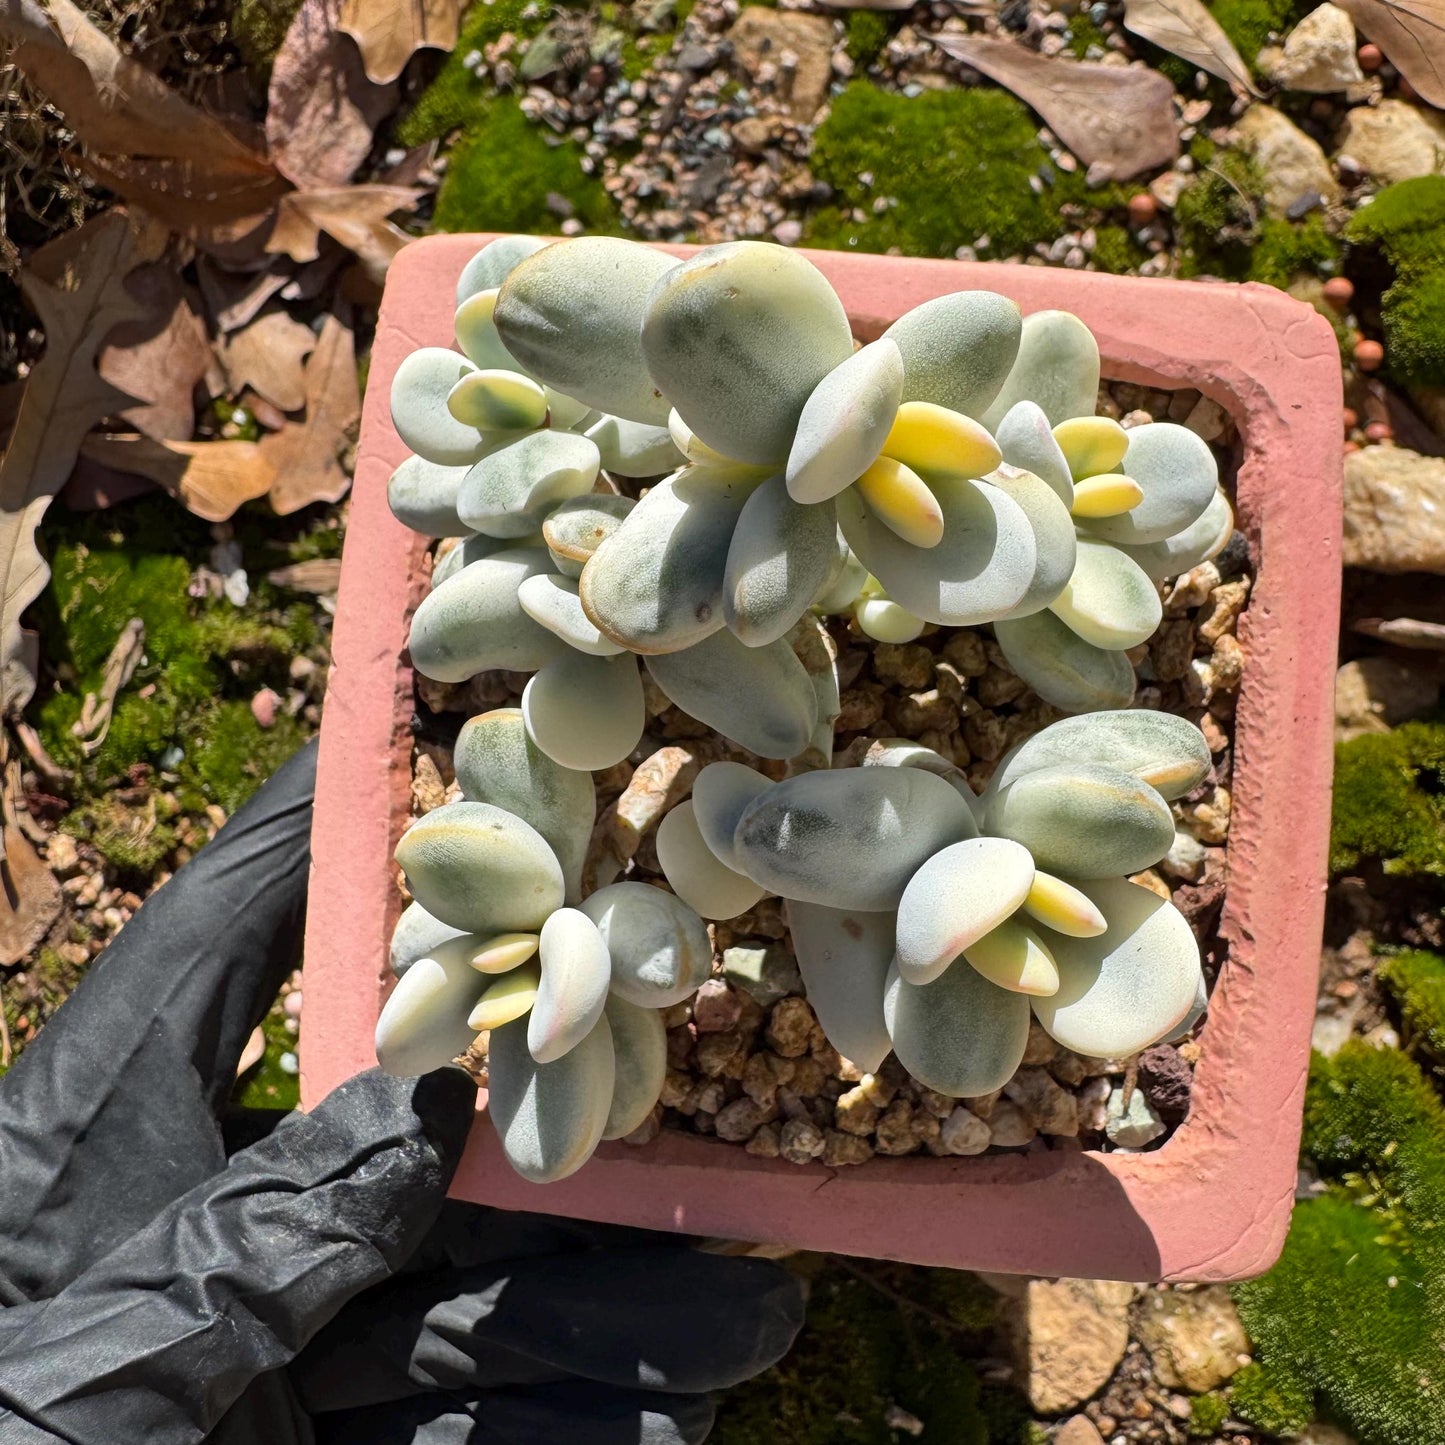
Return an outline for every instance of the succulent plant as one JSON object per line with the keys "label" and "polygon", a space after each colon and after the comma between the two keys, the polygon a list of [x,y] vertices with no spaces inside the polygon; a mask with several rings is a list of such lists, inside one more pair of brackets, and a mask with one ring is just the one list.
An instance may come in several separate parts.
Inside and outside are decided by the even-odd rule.
{"label": "succulent plant", "polygon": [[[1206,1004],[1197,945],[1170,903],[1126,879],[1160,859],[1175,838],[1170,802],[1200,782],[1211,763],[1199,729],[1173,716],[1134,710],[1133,650],[1160,622],[1160,582],[1213,556],[1231,537],[1234,520],[1210,449],[1190,430],[1164,421],[1130,429],[1095,413],[1101,357],[1087,326],[1063,311],[1030,314],[990,291],[961,291],[924,302],[860,347],[828,281],[801,253],[749,241],[707,248],[683,261],[622,240],[503,238],[481,250],[457,283],[456,349],[423,348],[402,362],[391,389],[392,420],[414,454],[392,474],[387,497],[402,523],[450,539],[411,625],[410,660],[422,676],[453,684],[495,668],[530,674],[518,707],[477,716],[461,730],[454,759],[463,797],[419,818],[397,846],[413,897],[391,941],[398,984],[378,1024],[378,1056],[398,1073],[449,1062],[486,1030],[493,1115],[509,1158],[529,1179],[559,1178],[645,1117],[657,1099],[666,1057],[660,1014],[708,978],[712,958],[703,919],[732,919],[771,894],[784,899],[801,975],[824,1031],[842,1054],[870,1071],[891,1051],[928,1088],[966,1098],[1000,1086],[1020,1062],[1031,1016],[1077,1053],[1122,1056],[1190,1025]],[[876,740],[856,767],[833,767],[839,626],[835,615],[878,643],[908,643],[931,628],[990,625],[1012,670],[1066,718],[1014,748],[978,797],[959,768],[916,742]],[[596,809],[590,774],[633,756],[647,726],[649,688],[751,755],[789,764],[780,782],[736,761],[710,764],[658,827],[657,855],[672,892],[625,880],[582,896],[583,863]]]}
{"label": "succulent plant", "polygon": [[1208,749],[1196,726],[1172,715],[1128,710],[1064,719],[1020,744],[1004,758],[983,796],[975,799],[960,770],[926,748],[903,742],[874,745],[860,767],[807,773],[777,784],[741,764],[713,763],[698,775],[691,804],[670,811],[659,836],[658,857],[671,886],[705,917],[725,918],[757,901],[748,886],[783,896],[803,979],[825,1034],[862,1069],[875,1070],[891,1049],[919,1082],[941,1093],[966,1098],[1003,1086],[1021,1062],[1031,1012],[1056,1041],[1080,1054],[1123,1058],[1174,1032],[1197,1009],[1202,982],[1198,948],[1187,921],[1169,902],[1124,877],[1159,861],[1175,836],[1168,801],[1197,786],[1211,767]]}
{"label": "succulent plant", "polygon": [[491,1113],[508,1158],[522,1175],[537,1182],[560,1178],[584,1164],[600,1140],[631,1133],[656,1104],[665,1071],[665,1034],[659,1010],[689,996],[708,975],[712,955],[705,928],[688,906],[664,890],[623,882],[580,899],[582,864],[594,822],[595,794],[589,774],[562,767],[533,744],[518,709],[501,709],[474,717],[461,730],[454,754],[461,799],[431,810],[408,828],[395,851],[415,901],[402,914],[392,938],[392,965],[399,979],[376,1024],[376,1057],[387,1071],[408,1076],[446,1065],[486,1034]]}

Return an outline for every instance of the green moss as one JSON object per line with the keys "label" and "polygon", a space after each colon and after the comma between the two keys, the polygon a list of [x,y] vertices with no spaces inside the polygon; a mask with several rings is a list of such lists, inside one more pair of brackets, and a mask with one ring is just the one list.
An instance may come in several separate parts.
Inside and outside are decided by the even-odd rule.
{"label": "green moss", "polygon": [[[286,717],[264,733],[250,714],[249,700],[262,685],[286,691],[290,660],[320,642],[314,609],[264,582],[264,571],[289,561],[293,542],[301,553],[333,551],[338,534],[301,519],[279,525],[275,517],[237,519],[236,531],[253,578],[252,599],[243,610],[226,601],[190,595],[194,567],[208,557],[212,542],[208,526],[180,510],[170,498],[159,497],[88,515],[54,512],[42,531],[52,562],[52,582],[37,608],[42,654],[57,676],[33,703],[33,714],[51,756],[78,772],[75,822],[116,867],[139,875],[149,871],[174,841],[163,828],[152,829],[109,813],[111,783],[138,765],[155,766],[173,746],[184,750],[179,783],[201,802],[218,802],[230,810],[302,739],[299,724]],[[86,759],[73,732],[85,694],[99,692],[105,662],[130,618],[139,618],[145,628],[142,660],[117,700],[108,733],[94,756]]]}
{"label": "green moss", "polygon": [[1101,51],[1106,49],[1107,35],[1095,22],[1087,10],[1080,10],[1069,18],[1067,31],[1068,47],[1077,58],[1084,59],[1090,47],[1096,47]]}
{"label": "green moss", "polygon": [[291,23],[300,8],[302,0],[237,0],[229,18],[228,35],[247,66],[258,72],[269,69]]}
{"label": "green moss", "polygon": [[1381,297],[1381,316],[1387,365],[1393,378],[1406,385],[1445,385],[1445,176],[1433,175],[1396,183],[1380,192],[1371,204],[1357,210],[1346,228],[1346,237],[1352,244],[1377,250],[1394,271],[1394,280]]}
{"label": "green moss", "polygon": [[846,29],[846,51],[857,67],[864,68],[872,66],[877,60],[890,36],[890,29],[887,20],[882,13],[870,10],[853,10],[848,13]]}
{"label": "green moss", "polygon": [[448,133],[485,118],[494,91],[467,68],[464,61],[472,51],[483,51],[507,32],[523,40],[533,38],[545,28],[554,8],[544,0],[492,0],[492,4],[476,3],[469,6],[464,17],[456,46],[409,114],[397,125],[395,135],[401,145],[414,146],[445,137]]}
{"label": "green moss", "polygon": [[1126,274],[1136,271],[1149,254],[1135,240],[1131,232],[1126,227],[1115,225],[1097,227],[1093,259],[1097,269],[1114,274]]}
{"label": "green moss", "polygon": [[270,729],[261,729],[247,702],[236,700],[219,703],[203,736],[192,743],[185,767],[196,779],[208,799],[220,804],[228,813],[234,810],[305,741],[306,734],[296,720],[279,713]]}
{"label": "green moss", "polygon": [[[893,1445],[899,1437],[884,1421],[889,1407],[896,1404],[924,1422],[923,1440],[948,1445],[1027,1445],[1028,1412],[1018,1395],[983,1390],[959,1343],[982,1346],[996,1317],[992,1296],[974,1277],[938,1270],[894,1270],[870,1263],[863,1272],[878,1279],[881,1289],[852,1271],[812,1261],[814,1276],[805,1327],[792,1351],[778,1366],[721,1397],[713,1445],[754,1445],[764,1440],[780,1445]],[[919,1308],[903,1307],[884,1289],[907,1294]],[[954,1329],[934,1323],[947,1319]]]}
{"label": "green moss", "polygon": [[1259,236],[1251,253],[1247,279],[1286,289],[1302,273],[1330,275],[1338,270],[1341,252],[1340,243],[1329,233],[1320,215],[1313,214],[1298,223],[1267,216],[1260,222]]}
{"label": "green moss", "polygon": [[286,1029],[284,1012],[278,1003],[268,1013],[261,1025],[266,1041],[266,1049],[261,1061],[245,1075],[235,1091],[233,1102],[241,1108],[262,1110],[295,1109],[299,1103],[299,1080],[297,1075],[285,1072],[280,1065],[281,1056],[296,1051],[297,1038]]}
{"label": "green moss", "polygon": [[1181,275],[1209,274],[1229,279],[1244,279],[1249,272],[1253,247],[1260,237],[1265,178],[1253,160],[1238,150],[1217,150],[1181,193],[1174,209],[1174,222],[1181,253]]}
{"label": "green moss", "polygon": [[1261,48],[1270,42],[1271,36],[1283,35],[1313,8],[1312,0],[1214,0],[1210,7],[1213,15],[1247,63],[1253,68]]}
{"label": "green moss", "polygon": [[[813,245],[881,252],[895,248],[907,255],[946,256],[985,233],[991,238],[990,255],[1001,257],[1029,250],[1035,243],[1054,239],[1070,226],[1060,213],[1063,205],[1095,209],[1112,204],[1112,194],[1087,191],[1082,174],[1057,173],[1037,139],[1037,124],[1026,107],[1006,92],[985,87],[926,92],[911,98],[855,80],[834,100],[829,116],[814,136],[813,172],[834,189],[837,202],[813,215],[806,232]],[[1043,190],[1037,195],[1030,184],[1041,181]],[[875,212],[879,198],[889,203]]]}
{"label": "green moss", "polygon": [[1314,1420],[1314,1402],[1311,1394],[1294,1375],[1286,1371],[1274,1371],[1257,1364],[1250,1364],[1233,1376],[1229,1409],[1240,1419],[1273,1436],[1290,1437],[1297,1434]]}
{"label": "green moss", "polygon": [[1410,1034],[1438,1058],[1445,1059],[1445,957],[1422,950],[1410,950],[1388,957],[1381,962],[1377,972],[1395,998]]}
{"label": "green moss", "polygon": [[127,881],[147,881],[176,846],[176,832],[157,816],[156,807],[134,808],[123,804],[113,796],[105,796],[93,802],[82,804],[67,814],[62,825],[65,832],[92,843],[119,877]]}
{"label": "green moss", "polygon": [[593,232],[616,232],[621,222],[601,183],[581,170],[581,151],[571,140],[552,145],[541,130],[529,123],[514,98],[497,98],[473,117],[453,152],[437,201],[433,225],[443,231],[551,232],[556,230],[557,217],[547,206],[548,193],[559,193],[571,202],[579,219]]}
{"label": "green moss", "polygon": [[1336,746],[1330,866],[1337,871],[1350,869],[1369,859],[1380,860],[1386,872],[1402,874],[1445,874],[1445,722],[1411,721],[1390,732],[1362,736]]}
{"label": "green moss", "polygon": [[1223,1396],[1216,1394],[1207,1394],[1194,1397],[1190,1403],[1190,1415],[1187,1424],[1188,1433],[1192,1437],[1209,1439],[1219,1433],[1230,1413],[1230,1405]]}
{"label": "green moss", "polygon": [[1312,1396],[1357,1437],[1374,1445],[1413,1445],[1436,1436],[1445,1407],[1445,1154],[1445,1108],[1415,1064],[1403,1054],[1354,1041],[1332,1059],[1314,1058],[1306,1100],[1304,1150],[1329,1186],[1327,1193],[1296,1206],[1282,1258],[1268,1274],[1235,1287],[1235,1298],[1265,1374],[1236,1376],[1231,1408],[1242,1417],[1276,1434],[1307,1424]]}

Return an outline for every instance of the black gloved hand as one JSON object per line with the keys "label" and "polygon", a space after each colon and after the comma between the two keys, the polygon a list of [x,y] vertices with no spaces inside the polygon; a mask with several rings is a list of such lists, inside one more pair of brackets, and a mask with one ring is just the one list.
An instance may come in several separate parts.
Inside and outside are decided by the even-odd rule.
{"label": "black gloved hand", "polygon": [[335,1090],[310,1116],[290,1115],[268,1136],[226,1159],[219,1122],[245,1041],[297,960],[307,881],[314,746],[285,766],[198,857],[148,901],[0,1086],[0,1445],[63,1440],[78,1445],[174,1445],[206,1439],[261,1445],[500,1442],[660,1445],[703,1440],[713,1417],[707,1393],[763,1370],[787,1349],[802,1320],[798,1288],[775,1264],[701,1254],[674,1237],[442,1202],[474,1110],[475,1088],[458,1070],[405,1081],[370,1071]]}

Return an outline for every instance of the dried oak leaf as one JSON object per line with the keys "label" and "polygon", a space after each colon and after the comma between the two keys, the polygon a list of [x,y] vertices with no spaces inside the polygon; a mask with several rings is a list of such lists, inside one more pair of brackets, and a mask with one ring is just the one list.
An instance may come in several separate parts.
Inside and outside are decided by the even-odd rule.
{"label": "dried oak leaf", "polygon": [[1380,48],[1426,102],[1438,108],[1445,108],[1445,0],[1408,0],[1407,4],[1392,0],[1339,0],[1339,4],[1350,16],[1361,31]]}
{"label": "dried oak leaf", "polygon": [[268,159],[215,119],[183,99],[142,66],[127,57],[71,0],[6,0],[0,7],[0,38],[14,42],[13,60],[60,111],[84,148],[83,163],[101,182],[184,233],[199,234],[246,224],[269,212],[288,186]]}
{"label": "dried oak leaf", "polygon": [[1062,143],[1089,167],[1098,167],[1105,179],[1124,180],[1171,163],[1178,153],[1179,143],[1172,84],[1161,73],[1142,67],[1121,67],[1044,58],[1011,41],[948,32],[931,38],[948,54],[968,64],[1018,96],[1042,117]]}
{"label": "dried oak leaf", "polygon": [[307,326],[295,320],[281,306],[271,306],[263,310],[252,322],[224,337],[217,350],[232,393],[238,393],[248,385],[282,411],[298,411],[307,403],[303,364],[316,345],[316,337]]}
{"label": "dried oak leaf", "polygon": [[115,327],[137,315],[138,305],[121,283],[136,266],[158,258],[167,240],[159,227],[142,226],[120,211],[110,211],[41,248],[20,275],[20,285],[43,326],[47,349],[29,373],[9,446],[0,462],[0,712],[14,716],[30,701],[36,682],[37,642],[34,634],[21,630],[21,615],[45,588],[51,571],[35,544],[35,531],[50,501],[69,476],[83,437],[98,420],[125,407],[131,400],[100,376],[96,368],[97,354]]}
{"label": "dried oak leaf", "polygon": [[1200,0],[1126,0],[1124,25],[1132,33],[1253,96],[1259,94],[1246,65],[1218,22]]}
{"label": "dried oak leaf", "polygon": [[265,127],[270,156],[279,171],[301,188],[342,186],[348,183],[371,149],[375,127],[395,108],[398,92],[396,84],[378,85],[368,78],[355,39],[337,28],[343,0],[305,0],[288,30],[272,67]]}
{"label": "dried oak leaf", "polygon": [[177,263],[169,258],[135,269],[123,284],[145,311],[114,329],[99,357],[99,374],[136,401],[118,414],[142,433],[160,440],[189,440],[195,425],[194,388],[207,374],[213,356],[206,327],[181,279]]}
{"label": "dried oak leaf", "polygon": [[45,938],[61,909],[63,898],[59,884],[32,844],[18,828],[7,822],[3,829],[3,856],[0,860],[0,966],[11,966],[30,956]]}
{"label": "dried oak leaf", "polygon": [[451,51],[458,40],[461,0],[342,0],[339,28],[357,41],[369,79],[381,85],[396,80],[412,55],[424,46]]}
{"label": "dried oak leaf", "polygon": [[374,281],[380,281],[397,252],[412,238],[387,219],[393,213],[412,209],[424,193],[419,188],[387,185],[359,185],[292,192],[283,198],[278,208],[276,223],[265,248],[273,254],[285,254],[300,264],[316,260],[320,253],[320,235],[323,231],[356,255]]}
{"label": "dried oak leaf", "polygon": [[197,258],[197,276],[206,311],[217,333],[223,336],[250,323],[269,300],[286,287],[291,278],[290,271],[281,260],[272,260],[264,271],[239,274],[225,269],[205,255]]}
{"label": "dried oak leaf", "polygon": [[288,421],[281,430],[265,436],[259,444],[276,477],[269,494],[275,512],[284,516],[315,502],[337,502],[351,485],[348,465],[360,418],[361,405],[352,328],[334,315],[328,315],[305,372],[306,406],[304,421]]}
{"label": "dried oak leaf", "polygon": [[157,441],[141,436],[111,436],[95,434],[84,439],[83,456],[103,466],[149,479],[174,496],[192,513],[210,522],[226,521],[245,502],[266,494],[276,481],[276,474],[259,443],[235,440],[190,442]]}

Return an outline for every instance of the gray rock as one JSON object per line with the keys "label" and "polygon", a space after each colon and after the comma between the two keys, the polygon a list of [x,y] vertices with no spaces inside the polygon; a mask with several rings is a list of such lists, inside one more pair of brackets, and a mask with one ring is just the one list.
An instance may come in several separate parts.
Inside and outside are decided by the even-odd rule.
{"label": "gray rock", "polygon": [[1399,723],[1432,711],[1439,704],[1440,681],[1423,670],[1383,656],[1368,656],[1345,663],[1336,673],[1335,688],[1336,741],[1344,741],[1365,733],[1382,732]]}
{"label": "gray rock", "polygon": [[1399,446],[1371,446],[1346,455],[1344,465],[1344,533],[1342,559],[1345,565],[1386,573],[1421,571],[1445,574],[1445,459],[1424,456]]}
{"label": "gray rock", "polygon": [[1112,1143],[1122,1148],[1141,1148],[1161,1136],[1166,1131],[1163,1123],[1141,1088],[1135,1087],[1126,1110],[1123,1087],[1116,1087],[1110,1092],[1106,1112],[1105,1133]]}
{"label": "gray rock", "polygon": [[1381,185],[1445,171],[1445,121],[1435,114],[1400,99],[1385,99],[1376,106],[1360,106],[1349,110],[1338,137],[1340,148]]}
{"label": "gray rock", "polygon": [[1265,177],[1265,205],[1272,215],[1284,217],[1295,200],[1309,191],[1317,192],[1328,204],[1340,200],[1341,191],[1322,148],[1278,110],[1262,102],[1250,106],[1238,123],[1241,143],[1254,159]]}
{"label": "gray rock", "polygon": [[1357,58],[1354,23],[1346,12],[1334,4],[1324,3],[1309,13],[1288,35],[1282,47],[1267,47],[1259,53],[1257,67],[1274,83],[1286,89],[1316,93],[1341,92],[1365,79]]}

